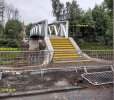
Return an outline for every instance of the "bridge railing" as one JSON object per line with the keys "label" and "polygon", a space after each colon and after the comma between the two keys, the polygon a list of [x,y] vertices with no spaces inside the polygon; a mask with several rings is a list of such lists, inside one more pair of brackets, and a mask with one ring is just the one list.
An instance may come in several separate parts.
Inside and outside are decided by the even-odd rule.
{"label": "bridge railing", "polygon": [[68,23],[69,25],[68,21],[57,21],[48,25],[48,31],[49,35],[53,35],[63,37],[68,38],[68,27],[69,27]]}
{"label": "bridge railing", "polygon": [[33,36],[37,36],[46,37],[48,33],[47,29],[48,25],[48,21],[46,20],[44,20],[39,22],[35,24],[34,24],[30,31],[30,37]]}
{"label": "bridge railing", "polygon": [[53,23],[49,24],[48,25],[48,20],[44,20],[39,22],[35,24],[34,24],[30,31],[30,37],[34,36],[38,36],[45,37],[53,35],[67,38],[68,36],[68,21],[57,21]]}

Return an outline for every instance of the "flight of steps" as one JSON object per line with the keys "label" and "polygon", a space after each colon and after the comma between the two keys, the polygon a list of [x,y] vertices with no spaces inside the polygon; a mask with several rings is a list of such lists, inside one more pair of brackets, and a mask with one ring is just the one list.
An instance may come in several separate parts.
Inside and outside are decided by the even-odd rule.
{"label": "flight of steps", "polygon": [[80,56],[76,51],[76,50],[68,38],[50,38],[51,43],[54,50],[54,52],[53,59],[54,63],[60,63],[73,62],[77,62],[83,60],[83,61],[87,61],[87,59],[84,59],[86,58]]}

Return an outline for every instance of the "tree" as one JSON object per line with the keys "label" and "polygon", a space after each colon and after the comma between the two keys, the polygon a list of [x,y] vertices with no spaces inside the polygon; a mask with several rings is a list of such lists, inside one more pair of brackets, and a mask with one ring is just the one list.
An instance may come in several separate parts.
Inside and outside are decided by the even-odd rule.
{"label": "tree", "polygon": [[[101,42],[99,43],[107,45],[105,41],[106,41],[106,36],[107,30],[108,30],[110,25],[110,21],[111,21],[109,16],[107,10],[106,10],[100,5],[101,6],[97,5],[96,5],[92,11],[92,15],[93,19],[95,22],[95,29],[94,38],[95,40],[93,41],[97,42]],[[113,33],[107,33],[111,35]],[[112,40],[110,37],[111,41],[110,39],[111,42]]]}
{"label": "tree", "polygon": [[[105,36],[106,38],[105,38],[105,41],[107,45],[111,45],[112,46],[113,43],[113,0],[104,0],[104,3],[106,5],[106,8],[105,8],[107,11],[108,12],[110,18],[108,23],[109,26],[108,27],[107,31],[106,31],[106,36]],[[107,9],[108,9],[108,10]]]}
{"label": "tree", "polygon": [[53,11],[53,16],[55,16],[57,21],[60,21],[62,16],[64,6],[61,2],[60,4],[60,0],[51,0],[52,2],[52,6],[53,10],[52,13]]}
{"label": "tree", "polygon": [[68,2],[66,3],[65,12],[65,16],[64,14],[65,18],[64,16],[65,19],[63,20],[68,20],[70,25],[69,26],[69,31],[70,31],[69,35],[72,36],[74,36],[72,37],[76,40],[80,39],[77,37],[79,37],[81,32],[80,31],[80,27],[77,27],[78,24],[81,24],[82,16],[83,16],[83,12],[81,8],[79,7],[78,3],[74,0],[72,2]]}
{"label": "tree", "polygon": [[104,0],[105,4],[106,4],[108,9],[112,11],[113,9],[113,0]]}
{"label": "tree", "polygon": [[20,32],[22,28],[21,26],[21,22],[20,22],[17,20],[8,20],[8,22],[6,24],[5,29],[5,33],[7,38],[18,39]]}
{"label": "tree", "polygon": [[12,4],[7,4],[6,7],[5,12],[7,20],[10,20],[12,17],[12,15],[14,8]]}
{"label": "tree", "polygon": [[14,21],[15,20],[19,20],[20,15],[19,14],[19,10],[18,9],[14,9],[13,16]]}
{"label": "tree", "polygon": [[66,19],[71,20],[75,20],[76,17],[78,21],[78,19],[80,19],[82,12],[82,11],[77,2],[78,1],[73,0],[71,3],[69,2],[66,3],[66,10],[67,8],[66,13]]}
{"label": "tree", "polygon": [[11,47],[18,47],[19,45],[19,36],[22,29],[21,21],[20,23],[18,20],[14,20],[12,19],[11,21],[11,19],[7,21],[5,28],[5,34],[4,32],[5,35],[6,41],[7,39],[6,46]]}
{"label": "tree", "polygon": [[95,21],[93,19],[92,14],[92,10],[89,8],[84,14],[83,18],[82,19],[82,24],[89,26],[87,27],[83,27],[79,30],[82,32],[82,37],[84,40],[84,41],[88,42],[92,42],[94,40],[95,26]]}
{"label": "tree", "polygon": [[4,26],[0,24],[0,38],[3,38],[4,30]]}
{"label": "tree", "polygon": [[4,22],[4,18],[5,8],[5,4],[4,0],[0,0],[0,23],[3,24]]}
{"label": "tree", "polygon": [[31,22],[30,24],[26,26],[26,33],[29,38],[30,35],[30,31],[33,25]]}
{"label": "tree", "polygon": [[19,14],[19,10],[15,8],[14,7],[12,4],[7,4],[6,6],[5,13],[7,20],[13,19],[14,20],[19,20],[20,15]]}
{"label": "tree", "polygon": [[17,39],[13,39],[9,38],[11,39],[7,39],[7,44],[6,45],[7,47],[11,47],[15,48],[19,47],[19,41]]}

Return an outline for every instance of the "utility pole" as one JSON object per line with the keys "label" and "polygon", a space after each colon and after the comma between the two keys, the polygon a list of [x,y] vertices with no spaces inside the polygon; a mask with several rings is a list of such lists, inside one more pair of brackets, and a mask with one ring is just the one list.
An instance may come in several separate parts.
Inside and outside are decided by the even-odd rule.
{"label": "utility pole", "polygon": [[4,0],[0,0],[0,24],[4,25],[4,15],[5,5]]}

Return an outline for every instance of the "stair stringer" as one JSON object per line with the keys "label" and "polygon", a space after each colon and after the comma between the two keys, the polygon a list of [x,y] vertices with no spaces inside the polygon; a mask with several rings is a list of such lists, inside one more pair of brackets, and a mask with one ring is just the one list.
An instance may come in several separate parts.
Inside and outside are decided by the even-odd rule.
{"label": "stair stringer", "polygon": [[53,56],[53,51],[54,51],[50,40],[49,37],[44,37],[44,39],[46,46],[46,51],[47,49],[46,53],[47,51],[47,55],[45,55],[43,64],[45,65],[49,64],[50,61],[51,63]]}

